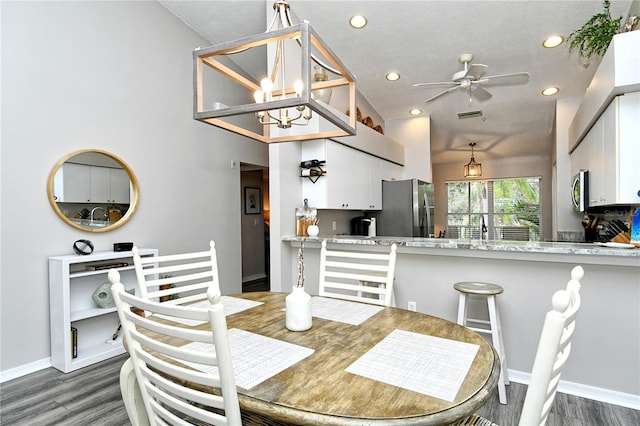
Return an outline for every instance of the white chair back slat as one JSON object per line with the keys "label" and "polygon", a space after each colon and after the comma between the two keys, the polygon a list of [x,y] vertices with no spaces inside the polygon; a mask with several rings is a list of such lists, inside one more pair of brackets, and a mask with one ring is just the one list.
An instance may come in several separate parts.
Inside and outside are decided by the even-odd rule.
{"label": "white chair back slat", "polygon": [[571,277],[565,290],[561,290],[555,293],[552,299],[553,309],[547,313],[543,327],[535,359],[519,425],[524,426],[545,424],[552,404],[554,400],[562,369],[568,358],[571,351],[571,338],[575,329],[575,319],[580,306],[580,281],[584,275],[584,269],[580,266],[576,266],[571,273]]}
{"label": "white chair back slat", "polygon": [[326,241],[323,241],[321,247],[319,288],[319,296],[330,297],[385,306],[390,306],[394,305],[393,287],[395,272],[397,245],[393,244],[390,248],[390,252],[385,254],[366,252],[328,250]]}
{"label": "white chair back slat", "polygon": [[133,247],[133,258],[136,275],[140,289],[143,298],[174,304],[184,304],[207,299],[206,291],[214,287],[219,293],[218,270],[216,255],[215,243],[210,241],[210,249],[205,251],[157,256],[140,257],[138,247]]}
{"label": "white chair back slat", "polygon": [[[349,291],[356,292],[361,291],[361,285],[344,283],[328,281],[325,281],[325,285],[329,286],[335,289],[347,290]],[[386,289],[378,287],[372,287],[367,289],[368,293],[379,295],[386,295]]]}
{"label": "white chair back slat", "polygon": [[[112,292],[144,405],[151,426],[171,424],[176,425],[206,424],[219,425],[241,425],[241,418],[230,350],[224,308],[220,300],[217,278],[211,282],[211,286],[207,292],[210,305],[205,309],[157,302],[127,293],[120,281],[118,270],[110,270],[109,275]],[[180,320],[205,320],[209,325],[207,330],[198,330],[179,322],[172,321],[164,316]],[[200,351],[183,347],[192,342],[212,344],[212,351]],[[197,383],[205,387],[219,389],[219,393],[195,390],[186,383]],[[188,367],[194,363],[217,367],[217,369],[202,371]],[[146,312],[144,316],[136,314],[133,310]],[[168,380],[164,375],[173,378]]]}

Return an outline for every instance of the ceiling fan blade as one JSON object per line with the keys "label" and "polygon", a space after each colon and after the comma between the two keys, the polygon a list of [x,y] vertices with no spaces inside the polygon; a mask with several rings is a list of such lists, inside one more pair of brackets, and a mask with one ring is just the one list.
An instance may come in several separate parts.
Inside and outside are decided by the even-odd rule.
{"label": "ceiling fan blade", "polygon": [[457,83],[453,82],[435,82],[431,83],[419,83],[413,84],[413,87],[417,87],[434,86],[450,86],[457,85]]}
{"label": "ceiling fan blade", "polygon": [[428,103],[437,99],[454,91],[458,89],[461,86],[455,86],[444,91],[426,100],[425,103]]}
{"label": "ceiling fan blade", "polygon": [[477,100],[480,101],[484,101],[488,100],[493,96],[489,92],[479,86],[476,85],[471,87],[471,96]]}
{"label": "ceiling fan blade", "polygon": [[479,64],[470,64],[463,78],[469,78],[473,80],[477,80],[481,78],[484,74],[487,71],[488,67],[487,65]]}
{"label": "ceiling fan blade", "polygon": [[515,73],[499,75],[489,76],[483,77],[481,83],[485,84],[508,85],[515,85],[526,84],[529,80],[529,73],[525,72],[521,72],[519,73]]}

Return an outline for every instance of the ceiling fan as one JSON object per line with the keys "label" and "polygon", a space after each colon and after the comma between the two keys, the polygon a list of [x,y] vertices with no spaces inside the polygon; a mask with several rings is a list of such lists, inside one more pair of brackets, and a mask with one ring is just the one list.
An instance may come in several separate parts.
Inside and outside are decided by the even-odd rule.
{"label": "ceiling fan", "polygon": [[442,86],[449,87],[448,89],[426,100],[425,103],[428,103],[457,90],[463,90],[468,91],[470,103],[474,99],[481,101],[485,101],[491,98],[492,94],[480,86],[489,85],[511,85],[526,84],[529,79],[529,74],[525,72],[488,76],[484,76],[489,66],[481,64],[470,64],[473,58],[473,54],[469,53],[464,53],[459,56],[459,61],[464,64],[464,69],[453,74],[451,81],[447,82],[419,83],[413,85],[413,87]]}

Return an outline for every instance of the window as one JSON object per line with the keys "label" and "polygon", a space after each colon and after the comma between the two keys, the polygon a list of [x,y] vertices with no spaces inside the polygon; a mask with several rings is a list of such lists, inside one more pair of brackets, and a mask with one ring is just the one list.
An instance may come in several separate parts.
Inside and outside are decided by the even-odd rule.
{"label": "window", "polygon": [[504,240],[538,240],[540,235],[540,177],[463,181],[447,182],[447,200],[446,235],[451,238],[479,239],[481,228],[485,230],[487,239]]}

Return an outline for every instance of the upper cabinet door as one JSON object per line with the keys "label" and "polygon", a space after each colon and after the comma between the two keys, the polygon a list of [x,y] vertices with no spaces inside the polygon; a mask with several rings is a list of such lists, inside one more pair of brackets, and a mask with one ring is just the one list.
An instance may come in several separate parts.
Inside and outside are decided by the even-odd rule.
{"label": "upper cabinet door", "polygon": [[380,160],[376,157],[364,153],[339,143],[328,140],[306,142],[302,143],[302,161],[314,159],[327,161],[324,168],[327,172],[314,183],[307,179],[303,183],[303,198],[309,199],[309,204],[313,207],[324,209],[364,210],[380,210],[382,202]]}
{"label": "upper cabinet door", "polygon": [[[55,191],[57,196],[62,198],[56,201],[74,203],[85,203],[90,201],[91,195],[91,188],[90,169],[88,166],[74,163],[66,163],[59,169],[58,173],[62,173],[62,178],[60,180],[61,189]],[[58,183],[58,178],[55,182]]]}
{"label": "upper cabinet door", "polygon": [[95,203],[110,203],[110,197],[111,185],[110,168],[104,167],[90,167],[91,171],[91,201]]}
{"label": "upper cabinet door", "polygon": [[130,180],[126,170],[113,168],[110,174],[110,195],[112,203],[125,204],[129,204],[131,200]]}

